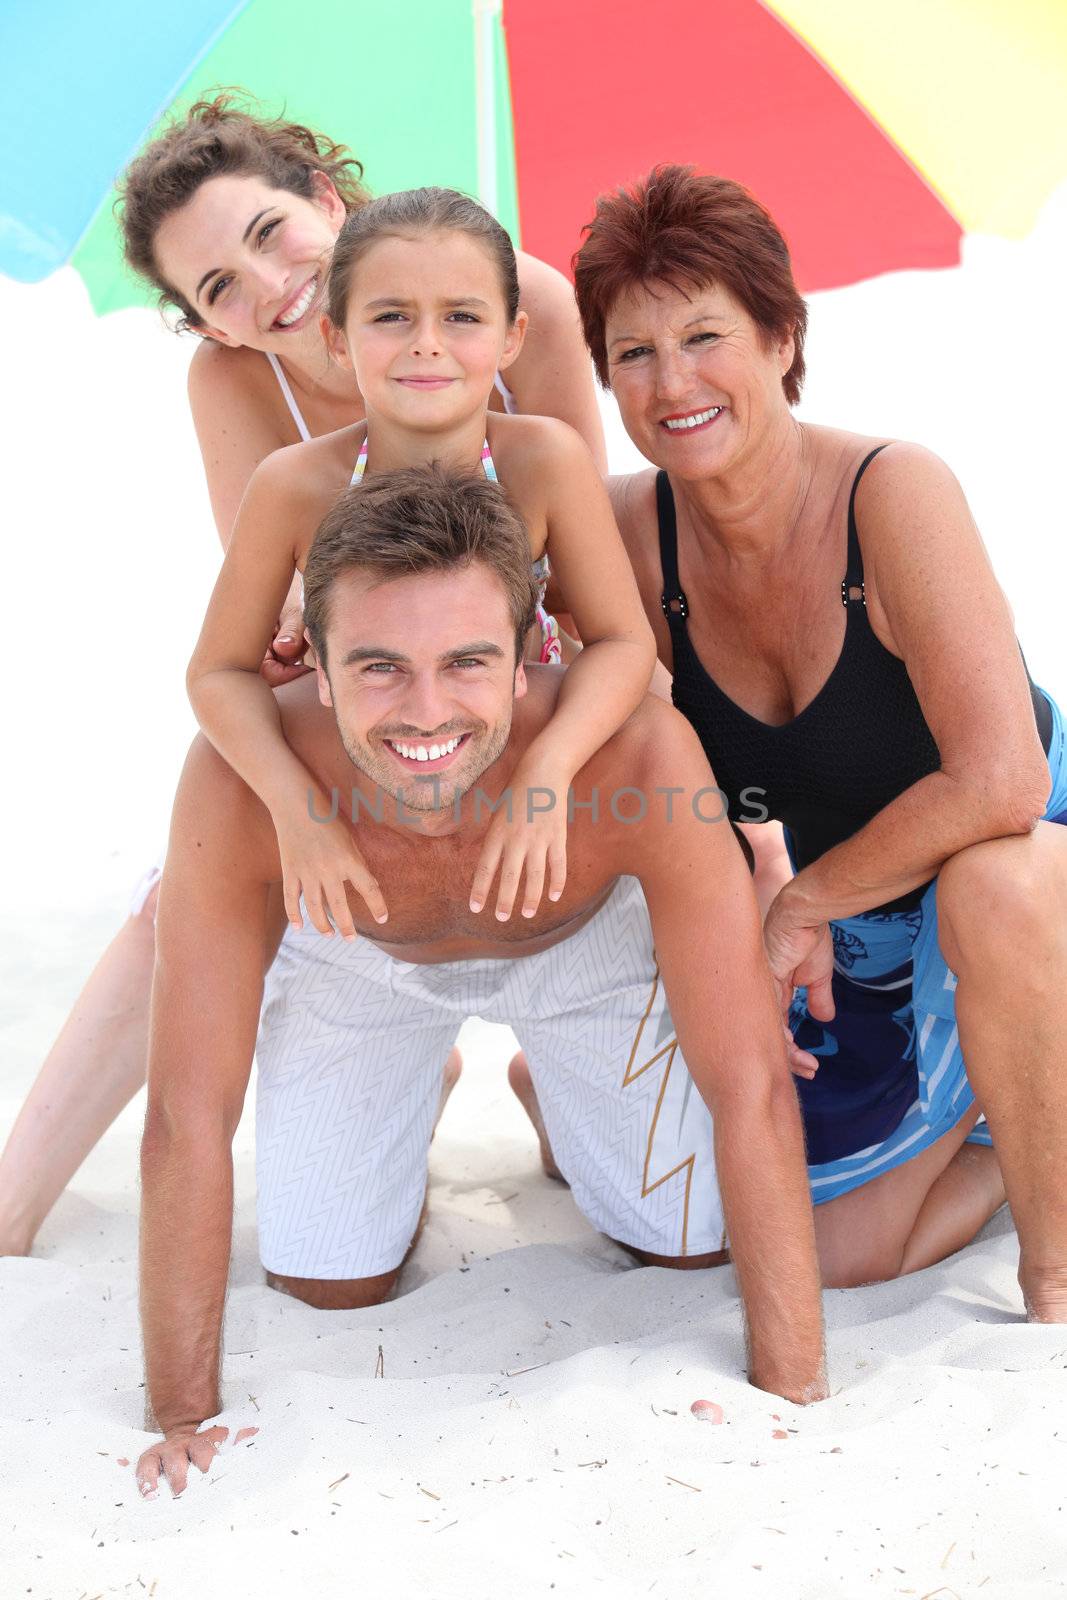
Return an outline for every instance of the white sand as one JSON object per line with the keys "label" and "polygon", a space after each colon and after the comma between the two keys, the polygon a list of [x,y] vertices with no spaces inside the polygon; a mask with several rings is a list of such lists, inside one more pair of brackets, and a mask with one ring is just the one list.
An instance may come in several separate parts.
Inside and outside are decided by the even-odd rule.
{"label": "white sand", "polygon": [[[251,1130],[247,1116],[237,1140],[238,1207],[226,1343],[226,1422],[262,1429],[177,1501],[140,1502],[127,1468],[145,1445],[135,1293],[137,1103],[92,1156],[44,1228],[33,1259],[0,1261],[0,1596],[72,1600],[102,1595],[412,1596],[464,1600],[500,1595],[796,1597],[1039,1597],[1067,1591],[1067,1329],[1026,1327],[1015,1279],[1016,1240],[1005,1213],[961,1256],[901,1283],[826,1295],[833,1399],[803,1412],[745,1386],[733,1275],[641,1270],[584,1224],[565,1189],[541,1176],[529,1127],[504,1085],[508,1032],[472,1022],[461,1040],[469,1063],[432,1148],[431,1218],[396,1303],[359,1313],[319,1313],[265,1289],[256,1257]],[[0,285],[5,321],[5,503],[15,535],[5,620],[11,666],[5,729],[11,778],[2,797],[9,918],[0,953],[7,1000],[0,1023],[0,1136],[161,831],[189,727],[181,674],[217,559],[180,381],[188,352],[139,312],[93,321],[76,279],[66,273],[35,289]],[[1064,375],[1067,335],[1055,309],[1067,247],[1067,195],[1060,195],[1028,242],[970,241],[960,272],[891,277],[816,300],[806,415],[925,440],[960,471],[1015,610],[1035,675],[1067,693],[1062,633]],[[725,1424],[697,1423],[688,1410],[697,1397],[722,1404]],[[59,416],[58,443],[40,437],[45,415]]]}

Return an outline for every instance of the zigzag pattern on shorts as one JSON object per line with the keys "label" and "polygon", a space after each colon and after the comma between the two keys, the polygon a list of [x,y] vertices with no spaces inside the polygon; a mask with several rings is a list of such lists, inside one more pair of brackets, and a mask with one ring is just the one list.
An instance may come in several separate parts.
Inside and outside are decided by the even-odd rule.
{"label": "zigzag pattern on shorts", "polygon": [[[526,1052],[555,1158],[582,1210],[596,1227],[620,1241],[665,1256],[719,1249],[723,1219],[715,1180],[710,1117],[684,1068],[656,972],[648,915],[638,883],[623,879],[599,912],[572,937],[536,956],[419,966],[393,960],[364,941],[349,945],[311,933],[287,934],[270,977],[258,1051],[257,1136],[261,1249],[267,1267],[293,1276],[357,1277],[388,1271],[402,1259],[418,1219],[425,1185],[426,1158],[443,1062],[464,1018],[471,1015],[511,1025]],[[638,1060],[651,1029],[657,1039],[651,1059]]]}

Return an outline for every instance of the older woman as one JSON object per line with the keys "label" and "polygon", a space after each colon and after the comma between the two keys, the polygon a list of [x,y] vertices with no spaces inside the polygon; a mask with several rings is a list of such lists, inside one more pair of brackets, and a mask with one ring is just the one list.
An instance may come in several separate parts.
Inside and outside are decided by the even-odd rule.
{"label": "older woman", "polygon": [[801,1084],[826,1282],[863,1281],[921,1267],[965,1243],[1004,1197],[995,1156],[967,1139],[984,1110],[1021,1241],[1020,1283],[1032,1318],[1067,1321],[1067,829],[1067,767],[1059,709],[1029,681],[1009,615],[957,481],[943,463],[919,446],[798,423],[792,412],[804,374],[805,307],[793,283],[786,244],[766,211],[736,183],[666,166],[630,190],[602,198],[575,263],[579,308],[599,379],[615,394],[630,438],[658,469],[614,482],[614,504],[677,704],[699,733],[734,820],[784,822],[796,871],[766,916],[766,949],[797,1039],[821,1058],[814,1081]]}

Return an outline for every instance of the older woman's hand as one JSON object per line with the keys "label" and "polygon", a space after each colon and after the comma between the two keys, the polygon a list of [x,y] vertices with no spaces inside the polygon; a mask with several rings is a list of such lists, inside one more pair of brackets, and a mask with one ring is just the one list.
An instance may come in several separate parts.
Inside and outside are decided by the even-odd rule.
{"label": "older woman's hand", "polygon": [[789,884],[774,899],[764,922],[764,944],[769,965],[776,984],[783,1018],[787,1022],[795,989],[806,988],[808,1010],[818,1021],[831,1021],[836,1013],[832,994],[833,946],[829,923],[823,922],[809,926],[799,921],[792,909]]}

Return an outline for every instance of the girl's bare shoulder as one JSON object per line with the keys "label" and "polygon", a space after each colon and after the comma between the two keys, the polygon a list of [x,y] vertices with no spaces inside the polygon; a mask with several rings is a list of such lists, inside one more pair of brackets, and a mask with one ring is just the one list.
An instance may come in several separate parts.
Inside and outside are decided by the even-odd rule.
{"label": "girl's bare shoulder", "polygon": [[555,417],[527,414],[506,414],[490,412],[487,418],[487,437],[495,459],[498,455],[519,468],[525,461],[532,470],[543,470],[546,465],[554,462],[565,463],[569,460],[593,460],[588,446],[576,429]]}
{"label": "girl's bare shoulder", "polygon": [[258,490],[280,495],[290,507],[318,507],[325,499],[330,505],[338,494],[349,485],[366,431],[365,422],[359,422],[331,433],[276,449],[257,466],[253,481]]}

